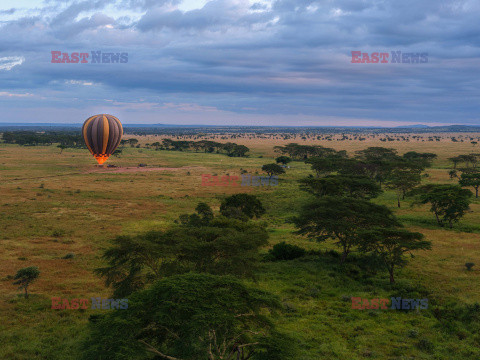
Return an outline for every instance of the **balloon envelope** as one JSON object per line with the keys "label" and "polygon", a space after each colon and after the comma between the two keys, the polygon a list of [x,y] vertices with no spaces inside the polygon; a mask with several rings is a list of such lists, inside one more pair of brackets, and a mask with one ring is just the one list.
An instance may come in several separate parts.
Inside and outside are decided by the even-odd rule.
{"label": "balloon envelope", "polygon": [[99,164],[103,164],[115,150],[119,144],[121,140],[123,132],[123,128],[121,122],[114,116],[107,114],[100,114],[89,117],[85,122],[82,129],[82,133],[87,147]]}

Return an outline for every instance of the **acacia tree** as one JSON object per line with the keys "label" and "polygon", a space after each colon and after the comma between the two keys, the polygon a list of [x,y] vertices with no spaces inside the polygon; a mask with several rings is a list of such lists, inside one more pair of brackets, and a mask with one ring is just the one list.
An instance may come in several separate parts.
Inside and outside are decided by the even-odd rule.
{"label": "acacia tree", "polygon": [[28,298],[28,286],[32,283],[39,277],[40,273],[39,268],[35,266],[31,266],[29,267],[23,268],[17,271],[16,276],[15,274],[14,280],[17,280],[12,284],[16,285],[20,285],[18,289],[24,289],[25,293],[25,298]]}
{"label": "acacia tree", "polygon": [[298,229],[297,233],[307,236],[318,241],[324,241],[328,239],[335,239],[337,246],[342,247],[342,253],[341,262],[343,263],[352,249],[359,244],[358,235],[359,231],[375,227],[385,227],[400,226],[400,224],[389,209],[384,206],[375,204],[363,199],[357,199],[346,197],[340,197],[324,196],[313,201],[303,206],[299,214],[293,221]]}
{"label": "acacia tree", "polygon": [[290,157],[282,155],[282,156],[277,157],[275,160],[277,164],[280,163],[284,165],[285,165],[291,162],[293,160]]}
{"label": "acacia tree", "polygon": [[480,173],[476,172],[472,173],[462,173],[460,177],[459,184],[463,187],[468,187],[466,186],[473,187],[475,190],[475,197],[478,198],[478,192],[480,185]]}
{"label": "acacia tree", "polygon": [[345,196],[357,198],[363,198],[368,199],[377,197],[382,191],[380,185],[379,185],[368,177],[360,175],[329,175],[322,178],[316,178],[312,176],[299,180],[300,184],[300,189],[308,192],[316,196]]}
{"label": "acacia tree", "polygon": [[266,164],[262,166],[262,171],[266,172],[269,176],[270,178],[274,175],[280,175],[285,173],[285,170],[280,165],[273,163],[271,164]]}
{"label": "acacia tree", "polygon": [[373,179],[379,182],[381,186],[385,180],[390,174],[395,164],[402,160],[397,154],[397,152],[395,149],[379,147],[369,147],[369,148],[362,150],[356,152],[356,158],[362,161],[365,165],[368,170],[369,176]]}
{"label": "acacia tree", "polygon": [[371,252],[381,259],[382,262],[388,271],[390,276],[390,283],[395,283],[394,274],[395,268],[405,266],[407,262],[404,254],[416,250],[424,250],[431,249],[431,242],[423,240],[423,234],[416,232],[411,232],[405,229],[399,228],[375,228],[361,231],[359,235],[361,251]]}
{"label": "acacia tree", "polygon": [[279,360],[296,358],[291,350],[292,344],[286,336],[280,337],[268,315],[280,308],[279,300],[271,294],[245,285],[233,277],[191,273],[174,276],[158,281],[150,288],[132,295],[129,299],[128,311],[115,311],[99,317],[89,324],[89,336],[83,344],[83,358],[91,360],[112,359],[151,359],[152,355],[159,359],[180,360],[190,360],[207,359],[211,360],[266,359],[274,358]]}
{"label": "acacia tree", "polygon": [[458,163],[462,162],[462,158],[459,156],[454,157],[448,158],[449,161],[452,161],[454,166],[453,169],[456,169],[458,164]]}
{"label": "acacia tree", "polygon": [[431,206],[430,211],[434,213],[438,224],[443,227],[447,223],[451,229],[453,227],[453,223],[458,222],[463,215],[469,210],[472,194],[471,190],[464,189],[458,185],[430,184],[418,188],[415,192],[418,196],[417,203],[424,204],[429,203]]}
{"label": "acacia tree", "polygon": [[223,200],[220,207],[220,212],[223,216],[240,219],[245,221],[249,219],[258,218],[266,212],[266,211],[261,202],[256,196],[244,193],[240,193],[228,197]]}
{"label": "acacia tree", "polygon": [[421,183],[421,174],[422,170],[414,167],[403,166],[401,167],[397,167],[392,170],[385,182],[386,187],[396,191],[397,199],[397,205],[399,208],[401,207],[400,200],[405,198],[405,194]]}

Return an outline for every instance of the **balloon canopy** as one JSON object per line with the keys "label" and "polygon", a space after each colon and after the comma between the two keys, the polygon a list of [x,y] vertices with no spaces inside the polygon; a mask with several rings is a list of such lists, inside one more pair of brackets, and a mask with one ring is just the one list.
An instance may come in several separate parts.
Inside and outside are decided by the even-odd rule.
{"label": "balloon canopy", "polygon": [[87,147],[99,164],[103,164],[115,150],[120,143],[123,133],[123,128],[121,122],[114,116],[107,114],[100,114],[89,117],[85,122],[82,129],[82,133]]}

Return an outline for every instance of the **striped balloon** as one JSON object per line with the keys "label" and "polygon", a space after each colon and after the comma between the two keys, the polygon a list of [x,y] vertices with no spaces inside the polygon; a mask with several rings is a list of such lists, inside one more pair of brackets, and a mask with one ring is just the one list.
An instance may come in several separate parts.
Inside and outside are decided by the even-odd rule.
{"label": "striped balloon", "polygon": [[82,130],[83,137],[88,148],[99,164],[103,164],[115,150],[119,144],[121,140],[123,132],[123,128],[121,122],[114,116],[106,114],[100,114],[89,117],[84,123]]}

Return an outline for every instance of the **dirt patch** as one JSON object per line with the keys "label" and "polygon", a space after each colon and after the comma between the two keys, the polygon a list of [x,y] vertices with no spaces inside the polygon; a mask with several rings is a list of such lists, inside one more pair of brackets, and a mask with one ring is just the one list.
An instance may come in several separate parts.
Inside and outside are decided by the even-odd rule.
{"label": "dirt patch", "polygon": [[164,171],[171,171],[194,170],[200,170],[206,168],[199,166],[186,166],[184,167],[175,167],[177,168],[171,167],[118,167],[114,168],[100,167],[95,167],[97,168],[87,170],[86,173],[134,173],[141,172]]}

